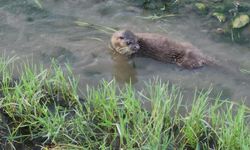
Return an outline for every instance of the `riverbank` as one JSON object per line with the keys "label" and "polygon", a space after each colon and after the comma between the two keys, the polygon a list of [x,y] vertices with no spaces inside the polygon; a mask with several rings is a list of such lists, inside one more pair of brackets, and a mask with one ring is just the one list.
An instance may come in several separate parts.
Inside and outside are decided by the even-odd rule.
{"label": "riverbank", "polygon": [[[21,64],[18,77],[14,79],[13,70],[15,59],[2,57],[0,60],[1,82],[0,86],[1,90],[0,108],[1,112],[0,123],[0,143],[2,149],[13,149],[23,147],[23,149],[38,147],[44,149],[56,148],[63,149],[210,149],[250,149],[250,137],[249,118],[250,108],[241,104],[234,103],[229,100],[222,100],[219,95],[215,99],[210,96],[212,88],[201,91],[194,91],[194,98],[192,103],[186,104],[187,98],[183,97],[181,89],[177,86],[164,83],[159,79],[154,79],[145,83],[145,88],[141,89],[136,89],[130,84],[123,86],[118,86],[114,80],[110,81],[102,81],[99,86],[95,87],[88,86],[84,97],[80,98],[79,91],[78,80],[74,77],[73,73],[68,65],[60,66],[55,62],[48,68],[30,65],[26,62]],[[144,107],[145,102],[149,104],[149,108]]]}
{"label": "riverbank", "polygon": [[231,0],[210,0],[212,1],[204,0],[195,1],[197,0],[191,0],[187,1],[183,0],[175,1],[177,0],[171,0],[167,2],[160,0],[153,1],[151,0],[138,0],[137,2],[131,1],[131,3],[139,7],[149,11],[153,14],[152,17],[148,17],[148,19],[164,19],[168,17],[168,14],[172,14],[172,16],[181,17],[188,17],[191,15],[197,15],[195,16],[204,22],[203,28],[206,32],[210,34],[213,38],[220,39],[225,41],[238,43],[247,45],[249,48],[250,23],[249,25],[250,19],[250,2],[246,0],[239,1]]}

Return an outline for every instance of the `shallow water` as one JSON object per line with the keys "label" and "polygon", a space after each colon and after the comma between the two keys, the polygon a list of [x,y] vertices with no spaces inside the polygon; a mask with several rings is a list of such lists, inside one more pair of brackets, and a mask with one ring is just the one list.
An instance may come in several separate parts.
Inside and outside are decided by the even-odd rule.
{"label": "shallow water", "polygon": [[[250,106],[250,94],[249,90],[250,84],[250,75],[243,74],[239,72],[240,67],[245,67],[250,70],[250,49],[245,46],[232,43],[224,42],[218,39],[214,39],[208,31],[203,27],[203,22],[196,18],[197,16],[190,14],[187,16],[169,18],[166,20],[158,21],[144,20],[138,17],[150,14],[136,7],[129,6],[129,4],[121,0],[66,0],[62,1],[56,0],[42,0],[43,9],[38,8],[36,4],[31,1],[19,0],[0,0],[0,51],[7,56],[17,56],[22,60],[30,59],[36,64],[40,64],[49,65],[50,59],[55,58],[59,63],[63,64],[67,62],[72,66],[76,75],[80,75],[80,84],[84,90],[86,84],[95,85],[102,79],[106,79],[111,80],[114,76],[121,83],[127,82],[131,79],[135,86],[142,87],[145,80],[151,79],[155,76],[159,76],[165,82],[169,81],[182,87],[185,93],[188,95],[193,92],[195,88],[202,89],[213,85],[215,94],[223,90],[222,98],[231,98],[235,101],[240,102],[244,100]],[[206,54],[216,58],[220,62],[221,68],[211,67],[206,67],[192,71],[183,69],[171,64],[166,64],[146,58],[137,58],[130,60],[120,56],[112,56],[108,46],[110,35],[105,34],[90,28],[84,28],[78,26],[73,22],[79,20],[96,24],[119,28],[126,28],[138,32],[148,32],[161,33],[179,41],[187,41],[201,49]],[[96,40],[96,38],[103,40],[103,41]]]}

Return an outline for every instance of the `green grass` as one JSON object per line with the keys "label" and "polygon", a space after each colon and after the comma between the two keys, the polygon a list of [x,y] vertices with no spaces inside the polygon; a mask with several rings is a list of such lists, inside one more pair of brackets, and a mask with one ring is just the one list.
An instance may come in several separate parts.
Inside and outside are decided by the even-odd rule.
{"label": "green grass", "polygon": [[[186,104],[187,99],[182,94],[181,89],[176,86],[164,83],[158,78],[145,82],[145,88],[140,90],[136,89],[130,84],[122,86],[118,86],[114,80],[110,81],[102,81],[99,86],[95,87],[87,86],[87,91],[84,98],[79,98],[78,91],[79,91],[78,82],[69,66],[60,66],[53,61],[50,68],[45,68],[41,66],[28,65],[29,63],[23,63],[19,72],[19,76],[18,80],[13,80],[13,71],[15,58],[0,59],[0,87],[1,91],[0,108],[0,129],[0,143],[3,150],[7,145],[14,149],[18,149],[17,143],[22,143],[31,147],[38,145],[44,149],[51,147],[57,149],[141,149],[145,150],[150,149],[230,149],[234,150],[239,149],[250,149],[249,107],[233,103],[228,100],[221,100],[219,95],[215,99],[209,96],[212,89],[200,91],[194,91],[194,98],[191,104]],[[143,106],[144,103],[150,104],[149,109]]]}

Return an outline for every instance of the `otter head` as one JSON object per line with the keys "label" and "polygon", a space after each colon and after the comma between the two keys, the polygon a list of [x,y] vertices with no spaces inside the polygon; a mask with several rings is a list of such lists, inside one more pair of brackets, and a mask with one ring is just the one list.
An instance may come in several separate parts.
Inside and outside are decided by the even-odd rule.
{"label": "otter head", "polygon": [[138,43],[138,39],[134,33],[128,30],[121,30],[116,32],[112,35],[111,42],[112,46],[118,53],[129,56],[137,52],[140,48],[139,44]]}

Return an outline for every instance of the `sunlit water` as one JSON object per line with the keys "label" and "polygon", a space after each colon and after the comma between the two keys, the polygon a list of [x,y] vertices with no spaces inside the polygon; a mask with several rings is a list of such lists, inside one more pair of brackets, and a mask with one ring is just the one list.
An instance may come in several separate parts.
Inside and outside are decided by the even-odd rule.
{"label": "sunlit water", "polygon": [[[193,15],[182,16],[174,17],[159,21],[145,20],[138,17],[148,15],[145,11],[132,6],[123,1],[113,0],[42,0],[43,9],[39,9],[32,1],[16,0],[0,0],[0,51],[7,56],[18,56],[20,60],[31,60],[36,64],[40,64],[49,65],[51,59],[54,58],[61,64],[68,63],[72,66],[75,74],[80,76],[80,84],[83,90],[86,84],[92,85],[96,85],[100,80],[105,79],[109,80],[115,77],[119,83],[129,82],[130,78],[136,87],[142,87],[145,82],[157,75],[165,82],[169,81],[183,88],[184,92],[188,93],[196,88],[200,89],[207,88],[212,84],[214,88],[214,93],[218,93],[223,90],[222,98],[231,98],[235,101],[247,100],[245,103],[250,104],[250,94],[249,90],[250,84],[250,75],[242,74],[239,70],[241,66],[250,69],[250,49],[245,46],[234,44],[213,39],[207,29],[202,27],[203,23]],[[77,20],[82,20],[90,23],[119,28],[126,28],[138,32],[148,32],[161,33],[179,41],[187,41],[201,49],[204,53],[213,57],[219,61],[222,68],[204,67],[205,68],[190,71],[178,67],[174,65],[161,63],[147,58],[137,58],[130,60],[120,56],[111,56],[108,45],[111,36],[89,28],[79,27],[73,22]],[[104,41],[96,40],[97,38]]]}

